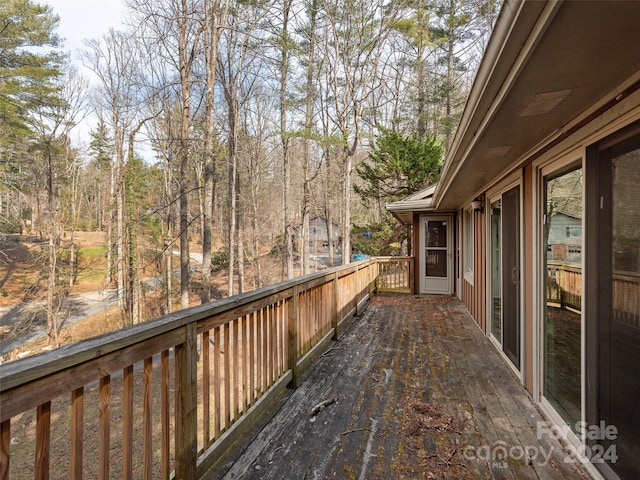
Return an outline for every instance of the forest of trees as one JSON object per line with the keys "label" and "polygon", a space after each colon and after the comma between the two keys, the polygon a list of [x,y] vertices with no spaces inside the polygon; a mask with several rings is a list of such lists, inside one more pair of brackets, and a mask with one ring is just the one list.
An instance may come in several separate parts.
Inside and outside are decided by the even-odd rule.
{"label": "forest of trees", "polygon": [[[117,287],[119,305],[126,325],[143,321],[140,305],[144,298],[140,270],[141,248],[152,243],[161,250],[168,313],[173,291],[181,309],[190,305],[190,241],[203,246],[201,302],[211,301],[211,261],[223,262],[228,269],[228,295],[311,271],[308,240],[310,217],[326,219],[329,233],[339,225],[341,259],[350,261],[354,231],[370,230],[380,233],[370,253],[388,253],[388,245],[403,235],[384,212],[384,204],[435,182],[500,6],[498,0],[127,0],[123,28],[85,42],[80,69],[60,47],[57,12],[35,0],[4,0],[0,7],[0,234],[36,234],[46,247],[42,268],[46,273],[47,314],[50,342],[57,342],[56,310],[72,275],[74,231],[104,231],[107,239],[105,281]],[[275,251],[281,260],[279,278],[266,278],[261,269],[262,254]],[[75,129],[92,119],[91,139],[80,141]],[[70,264],[63,275],[59,264],[63,254]],[[172,251],[179,251],[179,265],[173,265]],[[334,263],[334,252],[329,241],[329,261]],[[61,248],[62,237],[72,246]]]}

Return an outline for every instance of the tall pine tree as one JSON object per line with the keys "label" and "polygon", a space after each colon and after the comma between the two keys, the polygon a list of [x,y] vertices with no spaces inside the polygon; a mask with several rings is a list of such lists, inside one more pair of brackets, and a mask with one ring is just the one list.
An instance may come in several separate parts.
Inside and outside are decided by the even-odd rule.
{"label": "tall pine tree", "polygon": [[31,114],[34,109],[59,102],[57,80],[62,74],[65,56],[54,49],[60,44],[60,39],[55,33],[60,18],[54,14],[50,6],[39,5],[28,0],[4,0],[0,6],[0,152],[13,149],[18,142],[30,134]]}

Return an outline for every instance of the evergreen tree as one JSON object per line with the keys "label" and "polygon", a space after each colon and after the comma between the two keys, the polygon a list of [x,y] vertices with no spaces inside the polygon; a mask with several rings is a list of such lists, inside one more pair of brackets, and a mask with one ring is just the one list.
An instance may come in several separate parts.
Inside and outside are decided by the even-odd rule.
{"label": "evergreen tree", "polygon": [[440,174],[443,152],[442,144],[433,136],[419,137],[415,135],[405,135],[396,131],[380,128],[381,135],[376,138],[376,142],[369,154],[369,160],[357,165],[356,170],[363,183],[354,187],[364,203],[369,206],[371,201],[384,202],[392,201],[403,197],[415,192],[435,182]]}
{"label": "evergreen tree", "polygon": [[91,141],[89,146],[90,154],[93,158],[99,170],[103,172],[107,172],[110,170],[113,158],[114,148],[113,141],[110,136],[108,128],[106,124],[103,120],[100,120],[96,128],[91,130],[90,133]]}
{"label": "evergreen tree", "polygon": [[397,131],[379,128],[380,134],[369,154],[368,160],[357,165],[356,170],[361,180],[360,184],[353,187],[367,207],[377,206],[379,210],[378,221],[372,216],[363,224],[354,226],[353,232],[355,251],[373,255],[388,255],[401,253],[401,244],[410,238],[407,230],[400,226],[383,207],[384,204],[407,196],[436,182],[440,173],[443,156],[443,146],[434,136],[424,135],[405,135]]}
{"label": "evergreen tree", "polygon": [[0,150],[3,154],[9,146],[15,147],[15,143],[29,134],[32,121],[30,115],[34,109],[57,103],[59,86],[56,81],[62,74],[65,56],[56,50],[46,48],[59,46],[60,39],[54,32],[59,22],[59,17],[54,15],[50,6],[39,5],[28,0],[4,0],[0,5]]}

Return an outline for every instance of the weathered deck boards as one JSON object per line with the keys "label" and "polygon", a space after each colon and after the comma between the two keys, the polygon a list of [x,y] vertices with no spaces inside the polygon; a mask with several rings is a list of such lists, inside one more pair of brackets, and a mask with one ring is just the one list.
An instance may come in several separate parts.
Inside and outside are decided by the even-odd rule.
{"label": "weathered deck boards", "polygon": [[[458,301],[450,297],[378,297],[373,298],[367,310],[300,380],[299,387],[282,406],[278,413],[234,463],[228,461],[208,478],[243,479],[414,479],[418,478],[451,479],[567,479],[588,478],[576,464],[564,463],[565,454],[557,442],[546,437],[537,439],[536,423],[543,420],[516,379]],[[311,417],[310,410],[321,402],[334,397],[338,400]],[[538,458],[518,458],[525,447]],[[552,449],[549,462],[542,461],[542,450],[548,455]],[[506,448],[507,458],[499,457]]]}

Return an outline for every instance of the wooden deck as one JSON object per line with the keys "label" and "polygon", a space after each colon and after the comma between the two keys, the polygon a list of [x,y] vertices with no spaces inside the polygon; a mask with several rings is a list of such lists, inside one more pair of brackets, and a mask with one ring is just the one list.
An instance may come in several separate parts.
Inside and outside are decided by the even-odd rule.
{"label": "wooden deck", "polygon": [[[567,479],[588,478],[577,464],[564,462],[568,455],[558,442],[545,435],[538,439],[537,424],[543,419],[511,371],[459,302],[451,296],[376,296],[364,312],[299,381],[299,387],[282,400],[276,415],[267,425],[255,425],[251,443],[237,444],[210,472],[206,478],[245,479],[460,479]],[[336,399],[313,416],[309,413],[318,404]]]}

